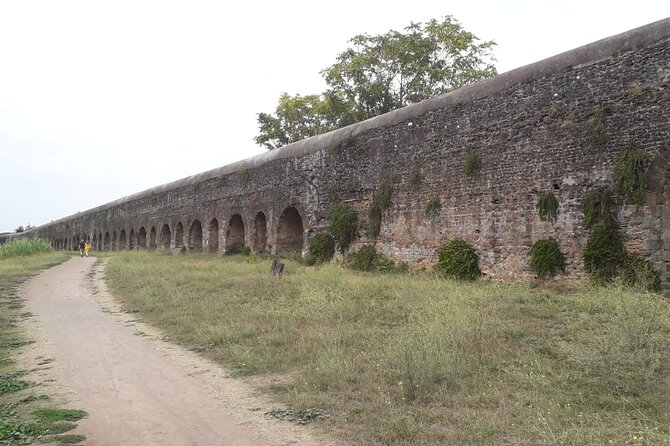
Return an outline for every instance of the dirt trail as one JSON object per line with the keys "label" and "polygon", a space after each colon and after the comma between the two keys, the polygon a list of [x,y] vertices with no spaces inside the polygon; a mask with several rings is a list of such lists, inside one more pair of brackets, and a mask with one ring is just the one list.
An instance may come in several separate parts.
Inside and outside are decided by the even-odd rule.
{"label": "dirt trail", "polygon": [[254,393],[250,384],[229,377],[224,369],[182,348],[162,341],[158,331],[123,313],[108,293],[102,278],[103,266],[95,264],[95,258],[74,258],[27,281],[22,290],[27,309],[34,315],[27,323],[38,342],[24,354],[30,360],[49,358],[55,360],[47,367],[36,371],[35,379],[56,386],[52,390],[64,396],[70,407],[86,410],[90,415],[81,421],[75,432],[87,435],[86,444],[91,446],[104,445],[200,445],[245,446],[268,445],[331,445],[335,443],[314,436],[310,429],[275,420],[266,420],[262,414],[277,405]]}

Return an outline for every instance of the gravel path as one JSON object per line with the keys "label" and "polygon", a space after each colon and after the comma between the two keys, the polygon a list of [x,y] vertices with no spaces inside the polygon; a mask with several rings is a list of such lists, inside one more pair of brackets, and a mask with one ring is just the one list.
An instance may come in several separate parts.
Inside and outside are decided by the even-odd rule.
{"label": "gravel path", "polygon": [[54,392],[64,397],[70,407],[86,410],[89,414],[73,432],[87,435],[86,444],[91,446],[104,445],[200,445],[245,446],[268,445],[336,445],[330,441],[316,437],[311,429],[276,420],[266,420],[263,414],[278,405],[257,394],[249,383],[228,377],[224,369],[178,346],[164,342],[161,333],[137,320],[136,316],[123,313],[107,291],[103,280],[104,266],[96,263],[96,259],[74,257],[65,263],[45,271],[25,284],[22,290],[27,309],[34,315],[26,322],[37,343],[24,354],[26,362],[54,359],[49,366],[35,371],[34,380],[49,383]]}

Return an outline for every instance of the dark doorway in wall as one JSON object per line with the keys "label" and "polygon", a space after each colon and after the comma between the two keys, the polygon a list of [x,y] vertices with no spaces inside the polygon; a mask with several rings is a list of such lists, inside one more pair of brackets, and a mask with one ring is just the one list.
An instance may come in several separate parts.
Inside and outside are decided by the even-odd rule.
{"label": "dark doorway in wall", "polygon": [[168,249],[170,248],[171,240],[171,232],[170,228],[168,224],[164,224],[162,227],[160,235],[160,244],[163,248]]}
{"label": "dark doorway in wall", "polygon": [[149,249],[156,249],[157,245],[156,241],[157,237],[157,232],[155,226],[152,226],[150,233],[149,244]]}
{"label": "dark doorway in wall", "polygon": [[190,228],[189,233],[188,248],[191,250],[202,251],[202,247],[203,235],[201,222],[195,219]]}
{"label": "dark doorway in wall", "polygon": [[302,218],[296,208],[292,207],[288,207],[280,217],[277,233],[276,249],[278,253],[283,252],[301,252],[303,247],[303,232],[304,230]]}
{"label": "dark doorway in wall", "polygon": [[219,225],[218,220],[215,218],[210,221],[208,232],[208,247],[210,253],[217,253],[219,246]]}
{"label": "dark doorway in wall", "polygon": [[179,249],[183,246],[184,242],[184,235],[183,226],[181,222],[178,222],[176,227],[175,234],[175,248]]}
{"label": "dark doorway in wall", "polygon": [[245,230],[242,218],[239,214],[235,214],[230,218],[226,236],[226,252],[237,251],[245,246]]}
{"label": "dark doorway in wall", "polygon": [[147,236],[145,227],[142,226],[139,231],[138,234],[138,241],[137,246],[138,244],[138,249],[146,249],[147,247]]}
{"label": "dark doorway in wall", "polygon": [[254,224],[253,252],[261,252],[265,251],[267,244],[267,220],[265,214],[262,212],[258,212],[255,217]]}
{"label": "dark doorway in wall", "polygon": [[93,237],[93,238],[91,242],[91,246],[93,250],[97,250],[98,248],[98,239],[96,234],[94,232]]}
{"label": "dark doorway in wall", "polygon": [[97,249],[99,250],[103,250],[103,238],[102,233],[99,233],[98,236],[98,244]]}
{"label": "dark doorway in wall", "polygon": [[103,248],[105,251],[109,251],[111,248],[111,243],[110,236],[109,232],[106,232],[104,236],[104,241]]}
{"label": "dark doorway in wall", "polygon": [[125,230],[121,230],[119,235],[118,244],[118,250],[125,250],[127,247],[127,243],[126,232]]}

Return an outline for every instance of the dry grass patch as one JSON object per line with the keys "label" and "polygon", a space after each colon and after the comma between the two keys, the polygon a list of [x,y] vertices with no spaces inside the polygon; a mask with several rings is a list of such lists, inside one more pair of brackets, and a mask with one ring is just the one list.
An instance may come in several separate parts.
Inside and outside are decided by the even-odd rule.
{"label": "dry grass patch", "polygon": [[167,336],[227,366],[241,376],[284,376],[263,387],[296,411],[319,407],[333,415],[318,423],[352,444],[420,445],[497,445],[670,444],[670,318],[668,302],[658,295],[634,293],[620,288],[579,289],[563,294],[547,290],[484,282],[465,284],[445,280],[432,275],[384,275],[346,271],[334,265],[307,267],[288,261],[284,278],[269,277],[269,260],[254,257],[179,256],[136,252],[111,256],[107,279],[114,294],[132,311],[164,330]]}

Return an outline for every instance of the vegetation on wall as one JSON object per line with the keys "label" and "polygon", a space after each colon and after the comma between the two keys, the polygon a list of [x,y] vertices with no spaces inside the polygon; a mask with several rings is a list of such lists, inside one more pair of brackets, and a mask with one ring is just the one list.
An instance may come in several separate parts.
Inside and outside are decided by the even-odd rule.
{"label": "vegetation on wall", "polygon": [[315,235],[310,239],[309,244],[308,255],[306,260],[308,264],[322,263],[330,261],[333,257],[335,250],[335,241],[333,236],[328,233],[320,233]]}
{"label": "vegetation on wall", "polygon": [[381,226],[382,215],[385,210],[389,208],[391,204],[392,188],[388,183],[383,183],[374,194],[371,206],[368,215],[368,235],[373,238],[378,236],[380,232]]}
{"label": "vegetation on wall", "polygon": [[661,282],[660,275],[652,266],[650,262],[637,255],[632,255],[628,254],[625,259],[624,264],[624,269],[621,275],[621,279],[623,284],[629,287],[642,290],[658,292],[661,291]]}
{"label": "vegetation on wall", "polygon": [[624,197],[627,202],[639,205],[643,205],[644,191],[647,186],[647,176],[646,171],[652,161],[648,153],[634,145],[629,145],[627,149],[619,155],[614,165],[612,176],[616,193]]}
{"label": "vegetation on wall", "polygon": [[344,265],[350,269],[361,271],[367,271],[390,272],[396,270],[395,265],[385,256],[377,252],[373,245],[365,245],[358,250],[350,253],[345,256]]}
{"label": "vegetation on wall", "polygon": [[605,186],[600,186],[590,191],[586,197],[583,206],[583,214],[584,212],[583,224],[588,230],[598,224],[616,225],[613,208],[615,202],[613,194],[610,188]]}
{"label": "vegetation on wall", "polygon": [[625,261],[626,255],[621,234],[617,226],[611,223],[598,223],[593,229],[587,241],[583,256],[584,263],[587,271],[591,273],[592,280],[598,284],[603,284],[609,282],[620,273]]}
{"label": "vegetation on wall", "polygon": [[473,248],[466,242],[462,240],[452,240],[438,250],[438,261],[435,266],[435,270],[444,274],[448,277],[460,280],[471,281],[477,279],[481,274],[478,263],[479,257]]}
{"label": "vegetation on wall", "polygon": [[342,202],[332,204],[329,215],[329,232],[333,236],[338,249],[342,252],[348,248],[355,238],[358,225],[358,219],[356,214],[350,206]]}
{"label": "vegetation on wall", "polygon": [[587,142],[589,145],[596,146],[604,145],[609,139],[606,126],[604,122],[604,116],[607,109],[600,107],[594,107],[591,111],[589,120],[587,122],[588,135],[587,136]]}
{"label": "vegetation on wall", "polygon": [[481,166],[481,160],[478,154],[474,153],[469,153],[466,157],[464,161],[464,173],[468,176],[473,176],[480,172]]}
{"label": "vegetation on wall", "polygon": [[425,210],[425,214],[428,218],[432,218],[436,217],[439,213],[441,209],[442,206],[439,198],[435,197],[435,198],[429,200],[426,206]]}
{"label": "vegetation on wall", "polygon": [[555,276],[560,272],[565,272],[565,259],[564,255],[561,251],[558,242],[552,238],[537,240],[533,245],[530,251],[530,268],[540,279],[544,280]]}
{"label": "vegetation on wall", "polygon": [[558,212],[558,202],[554,194],[550,192],[543,192],[540,196],[536,205],[541,221],[548,221],[553,224],[557,220]]}

